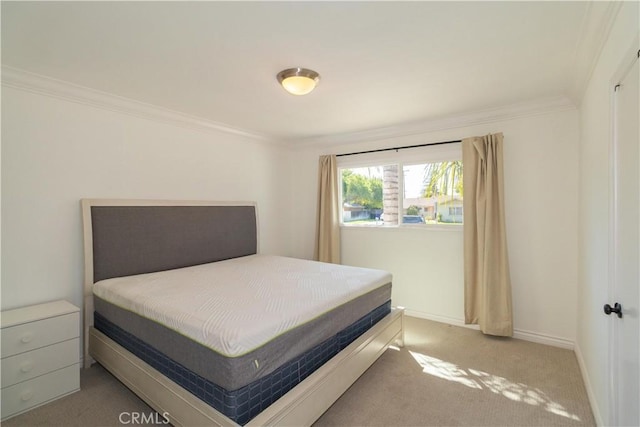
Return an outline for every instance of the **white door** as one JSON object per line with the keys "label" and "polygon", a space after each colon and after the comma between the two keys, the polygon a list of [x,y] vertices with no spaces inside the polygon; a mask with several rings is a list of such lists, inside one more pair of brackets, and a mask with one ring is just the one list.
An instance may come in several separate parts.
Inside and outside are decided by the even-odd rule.
{"label": "white door", "polygon": [[[634,52],[635,59],[632,66],[627,66],[614,90],[614,144],[613,171],[614,184],[612,242],[613,269],[612,300],[608,305],[613,306],[614,312],[610,313],[612,325],[612,401],[612,424],[622,426],[640,426],[640,325],[639,321],[640,299],[640,112],[640,79],[638,58]],[[621,305],[621,313],[616,313],[615,302]]]}

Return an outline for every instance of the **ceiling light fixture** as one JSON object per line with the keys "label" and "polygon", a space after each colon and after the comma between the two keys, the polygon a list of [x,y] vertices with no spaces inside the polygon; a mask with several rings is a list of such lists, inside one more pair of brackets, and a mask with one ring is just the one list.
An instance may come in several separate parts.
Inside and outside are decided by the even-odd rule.
{"label": "ceiling light fixture", "polygon": [[315,88],[321,78],[318,73],[312,70],[297,67],[299,68],[292,68],[284,70],[277,74],[278,81],[286,91],[294,95],[305,95],[311,92]]}

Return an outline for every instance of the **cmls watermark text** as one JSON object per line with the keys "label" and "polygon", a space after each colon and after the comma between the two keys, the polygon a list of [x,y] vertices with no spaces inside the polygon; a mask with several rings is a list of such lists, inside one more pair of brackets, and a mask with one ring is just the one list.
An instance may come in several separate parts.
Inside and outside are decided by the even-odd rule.
{"label": "cmls watermark text", "polygon": [[121,424],[126,425],[165,425],[169,424],[169,413],[165,412],[161,414],[156,412],[147,413],[133,412],[122,412],[119,416],[119,420]]}

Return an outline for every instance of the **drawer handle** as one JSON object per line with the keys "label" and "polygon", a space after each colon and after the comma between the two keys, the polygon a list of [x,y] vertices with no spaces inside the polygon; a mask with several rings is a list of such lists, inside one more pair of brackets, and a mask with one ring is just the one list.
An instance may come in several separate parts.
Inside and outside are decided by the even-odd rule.
{"label": "drawer handle", "polygon": [[26,344],[27,343],[31,342],[33,338],[33,335],[31,334],[26,334],[21,338],[21,342]]}
{"label": "drawer handle", "polygon": [[32,361],[27,361],[23,363],[22,363],[20,367],[21,372],[26,373],[32,370],[33,366],[34,366]]}
{"label": "drawer handle", "polygon": [[27,390],[21,394],[21,400],[25,402],[28,401],[33,398],[34,394],[31,390]]}

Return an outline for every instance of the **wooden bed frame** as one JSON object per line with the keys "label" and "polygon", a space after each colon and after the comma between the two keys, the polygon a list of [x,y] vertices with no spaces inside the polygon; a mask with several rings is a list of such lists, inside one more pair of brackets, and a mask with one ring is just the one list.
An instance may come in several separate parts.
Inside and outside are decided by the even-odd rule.
{"label": "wooden bed frame", "polygon": [[[81,201],[83,219],[85,268],[84,291],[84,364],[86,369],[96,360],[155,410],[175,426],[238,426],[235,422],[201,400],[122,347],[93,327],[93,300],[94,266],[93,233],[91,208],[95,206],[159,207],[174,206],[253,206],[256,210],[256,241],[258,241],[257,208],[254,202],[165,201],[151,200],[85,199]],[[404,346],[404,310],[395,307],[388,315],[308,377],[250,421],[246,426],[279,425],[302,426],[311,424],[316,420],[375,362],[391,344]]]}

